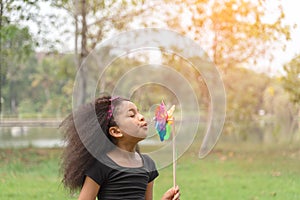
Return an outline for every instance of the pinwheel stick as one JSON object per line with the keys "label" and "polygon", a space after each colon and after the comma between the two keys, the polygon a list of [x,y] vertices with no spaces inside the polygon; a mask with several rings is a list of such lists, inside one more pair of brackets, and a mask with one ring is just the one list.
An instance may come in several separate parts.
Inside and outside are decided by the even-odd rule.
{"label": "pinwheel stick", "polygon": [[160,137],[160,140],[163,141],[169,139],[170,135],[172,135],[172,142],[173,160],[173,182],[174,188],[176,185],[176,155],[175,128],[175,118],[173,117],[173,113],[175,109],[175,105],[173,105],[167,112],[164,102],[162,101],[160,105],[157,108],[155,114],[155,119],[156,121],[155,126],[156,130]]}
{"label": "pinwheel stick", "polygon": [[173,158],[173,185],[175,188],[176,184],[176,148],[175,150],[176,145],[175,140],[176,142],[175,137],[175,119],[173,116],[172,131],[172,142]]}

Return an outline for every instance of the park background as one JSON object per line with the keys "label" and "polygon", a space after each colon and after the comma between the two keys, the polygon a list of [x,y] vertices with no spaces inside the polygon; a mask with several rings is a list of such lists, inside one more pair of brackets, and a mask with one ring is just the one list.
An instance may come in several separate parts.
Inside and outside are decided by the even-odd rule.
{"label": "park background", "polygon": [[[72,94],[76,74],[83,61],[94,48],[103,41],[121,32],[146,27],[163,28],[173,30],[193,40],[201,46],[218,69],[223,80],[226,92],[226,119],[221,136],[213,151],[204,159],[198,159],[198,153],[205,127],[200,123],[199,131],[192,145],[178,160],[178,182],[184,199],[300,199],[300,40],[298,2],[294,1],[230,0],[194,0],[178,1],[162,0],[158,1],[118,0],[105,1],[81,0],[54,0],[48,1],[26,0],[1,0],[0,19],[0,126],[0,199],[76,199],[76,194],[70,195],[61,183],[61,175],[59,170],[61,150],[63,145],[61,133],[57,129],[59,123],[72,109]],[[189,80],[195,90],[202,110],[201,118],[205,123],[210,103],[209,93],[201,75],[177,56],[156,49],[156,53],[140,52],[134,55],[122,57],[112,64],[99,88],[113,88],[115,83],[125,72],[142,63],[154,62],[171,66]],[[166,102],[176,103],[172,94],[164,87],[155,86],[137,89],[131,97],[147,115],[152,102],[160,102],[163,95]],[[172,186],[172,169],[168,167],[160,170],[160,176],[155,184],[155,200],[168,188]],[[86,87],[88,74],[82,72],[83,76],[79,84],[82,88],[81,103],[88,101],[89,92]],[[142,145],[142,151],[151,151],[155,146],[147,142]],[[190,127],[194,120],[186,120],[184,126]],[[190,112],[189,119],[198,114]],[[173,50],[182,51],[175,46]]]}

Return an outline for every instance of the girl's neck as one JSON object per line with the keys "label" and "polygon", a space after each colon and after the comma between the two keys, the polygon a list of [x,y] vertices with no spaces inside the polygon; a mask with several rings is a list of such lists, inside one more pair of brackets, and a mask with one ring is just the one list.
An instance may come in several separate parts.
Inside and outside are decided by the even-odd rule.
{"label": "girl's neck", "polygon": [[134,168],[143,166],[143,162],[141,156],[135,151],[127,151],[123,149],[117,147],[113,150],[111,151],[106,155],[108,156],[116,163],[120,166]]}
{"label": "girl's neck", "polygon": [[137,143],[133,142],[128,142],[118,141],[116,145],[116,148],[115,149],[119,150],[122,154],[122,152],[125,153],[135,153],[136,151]]}
{"label": "girl's neck", "polygon": [[124,158],[135,158],[136,154],[136,147],[134,146],[135,147],[123,146],[117,146],[112,152],[117,154],[123,157]]}

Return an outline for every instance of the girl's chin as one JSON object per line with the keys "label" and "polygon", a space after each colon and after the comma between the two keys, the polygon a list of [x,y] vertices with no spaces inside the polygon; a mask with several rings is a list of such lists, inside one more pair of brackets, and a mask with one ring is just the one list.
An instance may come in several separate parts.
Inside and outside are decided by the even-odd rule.
{"label": "girl's chin", "polygon": [[142,134],[144,135],[140,135],[139,138],[139,139],[143,140],[147,138],[147,134]]}
{"label": "girl's chin", "polygon": [[143,139],[145,139],[147,136],[148,131],[145,127],[145,129],[141,129],[137,134],[137,136]]}
{"label": "girl's chin", "polygon": [[138,140],[139,141],[141,141],[147,138],[147,135],[148,131],[147,130],[144,130],[137,132],[134,134],[127,134],[134,138]]}
{"label": "girl's chin", "polygon": [[147,138],[147,133],[143,134],[140,134],[138,137],[139,140],[141,141]]}

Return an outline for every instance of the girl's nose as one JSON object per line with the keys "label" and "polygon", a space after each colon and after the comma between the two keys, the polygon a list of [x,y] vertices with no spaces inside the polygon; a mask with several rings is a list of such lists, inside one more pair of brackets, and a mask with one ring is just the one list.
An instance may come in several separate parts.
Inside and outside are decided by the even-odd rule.
{"label": "girl's nose", "polygon": [[143,115],[141,114],[139,114],[139,120],[141,121],[145,121],[145,119]]}

